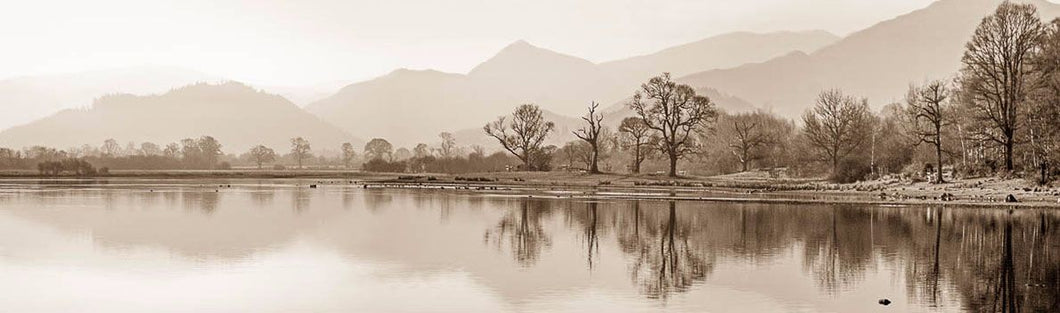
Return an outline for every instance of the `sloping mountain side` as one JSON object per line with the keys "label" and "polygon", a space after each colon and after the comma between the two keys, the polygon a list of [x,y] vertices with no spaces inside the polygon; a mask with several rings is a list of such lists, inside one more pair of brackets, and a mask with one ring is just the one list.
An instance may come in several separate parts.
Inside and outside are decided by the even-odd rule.
{"label": "sloping mountain side", "polygon": [[635,92],[640,84],[653,76],[669,70],[681,73],[759,61],[794,50],[815,50],[836,40],[833,35],[819,31],[762,34],[738,33],[714,37],[661,51],[653,54],[599,64],[534,46],[524,41],[518,41],[508,46],[464,75],[431,71],[398,70],[379,78],[347,86],[335,94],[307,106],[307,110],[361,138],[383,137],[398,145],[410,145],[418,142],[434,140],[440,131],[475,128],[497,116],[505,114],[520,103],[532,103],[560,115],[579,116],[591,101],[607,104],[623,101]]}
{"label": "sloping mountain side", "polygon": [[759,33],[737,32],[720,35],[662,50],[655,53],[602,63],[599,65],[609,73],[623,81],[637,83],[648,77],[664,72],[670,72],[675,78],[707,69],[721,69],[734,67],[749,63],[765,61],[795,51],[812,53],[837,41],[841,38],[826,31],[814,31]]}
{"label": "sloping mountain side", "polygon": [[396,145],[406,146],[420,140],[434,140],[440,132],[453,129],[467,128],[498,115],[502,108],[497,103],[482,99],[483,95],[476,93],[465,75],[445,73],[431,70],[419,71],[401,69],[376,79],[347,86],[334,95],[312,104],[305,109],[360,138],[385,138]]}
{"label": "sloping mountain side", "polygon": [[62,110],[90,106],[95,98],[109,94],[127,93],[132,94],[147,94],[160,93],[178,87],[201,82],[218,82],[220,78],[194,71],[179,68],[165,67],[133,67],[64,74],[20,77],[0,80],[0,130],[27,123],[50,115]]}
{"label": "sloping mountain side", "polygon": [[40,145],[62,148],[88,144],[97,145],[111,138],[123,144],[127,142],[154,142],[162,145],[186,138],[194,138],[204,135],[212,136],[221,142],[225,153],[243,153],[254,145],[263,144],[283,154],[290,146],[289,139],[300,136],[308,139],[316,150],[328,148],[336,151],[341,143],[348,141],[360,142],[342,130],[304,111],[283,97],[261,92],[240,83],[229,82],[220,84],[196,84],[172,90],[164,94],[147,96],[115,95],[100,97],[89,109],[69,109],[37,121],[0,132],[0,146],[17,147]]}
{"label": "sloping mountain side", "polygon": [[[813,105],[816,96],[822,89],[840,88],[851,94],[867,97],[874,108],[903,99],[910,83],[917,83],[930,79],[950,79],[958,72],[965,45],[982,19],[993,12],[1003,0],[941,0],[925,8],[882,22],[850,35],[831,45],[811,53],[794,52],[765,62],[750,64],[728,69],[711,70],[681,77],[679,81],[695,86],[710,87],[732,94],[791,118],[798,118],[805,109]],[[1043,20],[1050,20],[1060,15],[1060,5],[1042,0],[1023,1],[1036,5]]]}

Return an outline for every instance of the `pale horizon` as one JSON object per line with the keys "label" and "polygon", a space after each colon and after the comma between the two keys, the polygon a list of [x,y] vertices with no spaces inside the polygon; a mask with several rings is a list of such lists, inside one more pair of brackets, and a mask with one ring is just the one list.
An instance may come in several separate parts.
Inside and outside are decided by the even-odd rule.
{"label": "pale horizon", "polygon": [[[10,46],[25,48],[2,52],[0,79],[144,66],[177,67],[262,86],[310,86],[371,79],[401,68],[428,69],[462,74],[516,40],[598,63],[646,54],[674,46],[732,32],[760,33],[821,30],[842,36],[929,5],[932,0],[870,1],[794,1],[774,0],[733,3],[725,1],[669,1],[664,3],[629,1],[621,6],[597,1],[579,4],[550,1],[519,5],[508,3],[465,1],[435,5],[412,0],[395,3],[346,3],[327,1],[288,3],[273,0],[267,3],[231,1],[212,2],[184,1],[146,4],[119,0],[88,3],[58,3],[47,1],[21,4],[0,14],[0,25]],[[395,17],[406,17],[403,24]]]}

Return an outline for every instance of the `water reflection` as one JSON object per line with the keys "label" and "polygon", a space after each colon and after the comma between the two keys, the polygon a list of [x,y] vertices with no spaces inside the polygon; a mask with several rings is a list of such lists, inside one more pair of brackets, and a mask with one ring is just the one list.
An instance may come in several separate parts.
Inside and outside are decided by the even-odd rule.
{"label": "water reflection", "polygon": [[712,263],[702,256],[702,252],[690,243],[691,224],[678,222],[675,202],[669,202],[665,217],[647,223],[652,226],[646,227],[645,240],[636,248],[631,256],[633,260],[630,272],[633,280],[639,284],[642,292],[652,298],[666,297],[671,293],[684,291],[695,283],[703,280],[709,271]]}
{"label": "water reflection", "polygon": [[500,249],[507,249],[518,263],[523,266],[531,266],[536,262],[542,251],[551,244],[549,236],[542,224],[542,220],[549,217],[552,211],[547,201],[525,199],[518,202],[519,209],[508,210],[494,227],[486,230],[484,236],[486,243],[492,243]]}
{"label": "water reflection", "polygon": [[[930,207],[884,207],[565,199],[507,196],[451,191],[359,189],[353,186],[324,186],[320,189],[237,181],[232,188],[202,188],[195,185],[120,185],[20,190],[0,197],[0,275],[19,279],[0,282],[0,306],[18,311],[69,311],[60,303],[94,303],[85,309],[103,311],[143,311],[142,304],[171,304],[174,311],[229,311],[246,308],[254,299],[271,299],[260,311],[530,311],[584,310],[595,311],[870,311],[882,309],[874,300],[889,297],[894,311],[1039,312],[1060,308],[1060,232],[1056,228],[1060,213],[1049,210],[1007,210]],[[133,287],[138,297],[108,298],[94,291],[100,285]],[[178,304],[189,298],[201,299],[202,308]],[[227,286],[244,296],[213,288],[207,285]],[[215,277],[208,284],[192,277]],[[304,291],[292,292],[287,287],[296,285]],[[68,278],[56,281],[56,271]],[[55,294],[59,285],[69,292]]]}

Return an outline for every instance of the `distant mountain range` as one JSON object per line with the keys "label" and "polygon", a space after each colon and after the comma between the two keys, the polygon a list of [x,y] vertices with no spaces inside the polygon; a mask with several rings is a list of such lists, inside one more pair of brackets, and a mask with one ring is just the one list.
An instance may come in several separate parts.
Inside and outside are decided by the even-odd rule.
{"label": "distant mountain range", "polygon": [[27,123],[65,109],[89,106],[95,98],[111,94],[127,93],[136,94],[148,94],[165,92],[173,88],[200,82],[220,82],[221,78],[190,70],[170,67],[133,67],[126,68],[75,73],[13,78],[0,81],[0,130]]}
{"label": "distant mountain range", "polygon": [[[325,146],[352,139],[386,138],[398,146],[436,142],[438,132],[456,132],[461,144],[489,144],[493,141],[481,134],[481,126],[523,103],[537,103],[557,122],[558,132],[549,141],[557,144],[574,138],[568,132],[580,126],[579,117],[592,100],[602,103],[607,114],[606,123],[613,129],[621,118],[631,115],[624,105],[642,82],[657,74],[668,71],[712,98],[725,111],[736,112],[764,109],[795,120],[812,105],[817,94],[826,88],[841,88],[850,94],[867,97],[875,108],[902,98],[909,84],[931,79],[949,79],[958,71],[964,46],[981,19],[990,14],[1002,0],[941,0],[921,9],[877,24],[843,38],[821,31],[725,34],[644,55],[596,64],[587,60],[537,47],[525,41],[514,42],[465,74],[400,69],[380,77],[339,88],[332,84],[300,88],[266,87],[270,91],[305,105],[303,109],[281,97],[262,93],[240,84],[194,85],[157,96],[166,90],[199,82],[222,80],[202,73],[168,68],[131,69],[0,81],[0,129],[44,119],[0,132],[0,146],[18,147],[39,144],[62,146],[98,142],[111,137],[123,141],[168,141],[204,134],[218,136],[227,146],[240,149],[260,141],[283,149],[289,136],[311,136]],[[1060,5],[1043,0],[1025,0],[1036,5],[1044,20],[1060,16]],[[147,96],[104,96],[121,92]]]}
{"label": "distant mountain range", "polygon": [[[559,115],[580,116],[592,100],[609,105],[630,97],[644,80],[664,72],[683,73],[760,61],[795,50],[813,51],[839,38],[821,31],[760,34],[737,33],[715,37],[663,50],[658,53],[598,64],[579,58],[534,46],[522,40],[512,43],[465,75],[430,71],[398,70],[379,78],[347,86],[334,95],[306,106],[308,110],[362,138],[384,137],[400,145],[411,145],[424,140],[432,140],[439,132],[475,128],[523,103],[534,103]],[[727,101],[729,111],[754,110],[748,101],[738,100]]]}
{"label": "distant mountain range", "polygon": [[602,63],[600,65],[607,72],[621,79],[625,83],[637,83],[665,71],[676,77],[683,76],[707,69],[721,69],[734,67],[749,63],[764,61],[795,51],[810,53],[838,41],[840,37],[825,31],[818,31],[761,33],[739,32],[729,33],[665,49],[655,53]]}
{"label": "distant mountain range", "polygon": [[101,97],[88,108],[68,109],[28,124],[14,127],[0,132],[0,146],[17,147],[40,145],[63,148],[88,144],[99,144],[112,137],[123,145],[127,142],[153,142],[162,145],[186,138],[196,138],[202,135],[211,135],[221,142],[225,153],[243,153],[256,144],[265,144],[281,154],[288,150],[290,138],[301,136],[309,140],[317,151],[324,149],[337,150],[342,142],[351,141],[358,145],[363,143],[342,130],[327,123],[303,110],[283,97],[262,92],[240,83],[230,82],[221,84],[196,84],[176,89],[160,95],[140,96],[121,94]]}
{"label": "distant mountain range", "polygon": [[[696,86],[709,86],[762,106],[789,118],[797,118],[814,103],[817,94],[823,89],[840,88],[851,94],[868,98],[875,109],[902,99],[910,83],[918,83],[931,79],[952,79],[958,70],[965,45],[982,19],[993,12],[1003,0],[940,0],[925,8],[877,24],[848,36],[815,52],[795,52],[764,62],[739,66],[734,68],[713,70],[692,74],[678,80]],[[1043,20],[1049,20],[1060,16],[1060,5],[1042,0],[1022,1],[1036,5]]]}

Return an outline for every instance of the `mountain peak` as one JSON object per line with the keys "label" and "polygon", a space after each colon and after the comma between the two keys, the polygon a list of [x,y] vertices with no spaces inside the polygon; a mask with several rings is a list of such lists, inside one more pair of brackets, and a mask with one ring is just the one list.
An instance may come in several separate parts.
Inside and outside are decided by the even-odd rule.
{"label": "mountain peak", "polygon": [[547,49],[536,46],[525,40],[520,39],[507,45],[499,51],[492,59],[495,59],[503,57],[524,58],[529,57],[554,56],[561,56],[575,58],[575,57],[566,55]]}
{"label": "mountain peak", "polygon": [[535,46],[524,40],[518,40],[503,48],[494,56],[474,68],[469,72],[469,76],[491,76],[516,72],[535,71],[541,71],[547,69],[558,69],[566,67],[575,67],[580,68],[596,66],[591,62],[587,60]]}
{"label": "mountain peak", "polygon": [[519,39],[506,46],[503,50],[513,49],[517,49],[538,48],[527,41],[523,39]]}

